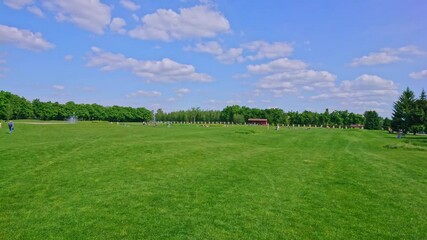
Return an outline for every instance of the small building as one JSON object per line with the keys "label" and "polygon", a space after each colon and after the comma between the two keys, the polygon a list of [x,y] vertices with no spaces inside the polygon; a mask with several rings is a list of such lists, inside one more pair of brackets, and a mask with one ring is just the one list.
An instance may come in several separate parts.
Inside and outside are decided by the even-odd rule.
{"label": "small building", "polygon": [[248,124],[257,125],[261,125],[265,126],[269,124],[268,123],[267,119],[259,119],[252,118],[248,119]]}
{"label": "small building", "polygon": [[350,127],[351,128],[363,129],[364,127],[364,125],[362,124],[351,124]]}

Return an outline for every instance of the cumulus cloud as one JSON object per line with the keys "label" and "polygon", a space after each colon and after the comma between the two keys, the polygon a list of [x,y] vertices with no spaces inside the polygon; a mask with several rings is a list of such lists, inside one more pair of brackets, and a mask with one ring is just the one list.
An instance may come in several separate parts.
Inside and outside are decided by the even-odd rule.
{"label": "cumulus cloud", "polygon": [[123,7],[128,9],[132,11],[137,11],[140,7],[139,5],[134,2],[130,0],[120,0],[120,3]]}
{"label": "cumulus cloud", "polygon": [[358,66],[365,66],[391,63],[403,60],[406,57],[410,56],[425,55],[426,53],[415,46],[408,45],[400,48],[384,48],[377,52],[373,52],[365,56],[360,57],[352,60],[351,66],[355,67]]}
{"label": "cumulus cloud", "polygon": [[266,76],[262,78],[257,85],[261,89],[267,89],[272,90],[277,95],[287,92],[295,92],[301,87],[308,85],[312,86],[316,88],[326,88],[333,87],[336,76],[326,71],[318,71],[307,69],[302,70],[278,73]]}
{"label": "cumulus cloud", "polygon": [[113,18],[111,22],[109,28],[110,26],[111,31],[116,32],[120,34],[124,34],[126,33],[126,29],[125,31],[124,26],[126,26],[126,21],[124,19],[116,17],[117,18]]}
{"label": "cumulus cloud", "polygon": [[329,89],[330,91],[317,95],[311,97],[312,100],[325,100],[332,99],[339,100],[342,105],[364,110],[375,107],[384,106],[391,104],[399,94],[397,84],[390,80],[384,79],[376,75],[371,75],[365,74],[358,77],[354,80],[350,80],[342,81],[340,85],[337,87]]}
{"label": "cumulus cloud", "polygon": [[69,0],[65,1],[61,0],[43,0],[43,6],[47,9],[56,13],[56,20],[60,22],[69,22],[75,24],[81,28],[97,34],[101,34],[104,32],[104,28],[110,24],[111,14],[111,8],[107,5],[102,3],[98,0]]}
{"label": "cumulus cloud", "polygon": [[228,48],[221,46],[218,42],[214,41],[208,41],[210,42],[200,43],[197,44],[193,47],[186,47],[185,50],[198,52],[210,54],[215,56],[217,60],[222,63],[229,64],[237,62],[243,62],[248,60],[252,61],[266,58],[269,59],[278,58],[288,56],[292,53],[293,49],[293,45],[285,42],[275,42],[271,43],[264,41],[255,41],[243,44],[238,47],[234,48]]}
{"label": "cumulus cloud", "polygon": [[385,52],[378,52],[376,53],[370,53],[369,55],[358,58],[353,59],[351,66],[371,65],[384,64],[395,62],[401,60],[401,58],[395,55]]}
{"label": "cumulus cloud", "polygon": [[185,81],[208,82],[212,81],[212,77],[206,74],[201,73],[197,73],[194,66],[178,63],[170,59],[165,58],[160,61],[145,61],[132,58],[128,58],[122,54],[106,52],[96,47],[92,47],[91,52],[88,57],[88,61],[87,66],[100,68],[100,70],[105,71],[123,70],[131,72],[137,76],[142,78],[150,82],[178,82]]}
{"label": "cumulus cloud", "polygon": [[127,98],[142,97],[158,97],[162,95],[162,93],[158,91],[151,91],[139,90],[137,91],[126,95]]}
{"label": "cumulus cloud", "polygon": [[218,42],[214,41],[210,41],[210,42],[203,43],[199,43],[194,47],[188,47],[184,50],[196,51],[195,52],[207,53],[215,56],[217,60],[221,62],[226,64],[230,64],[235,62],[239,62],[243,60],[242,55],[243,49],[241,48],[231,48],[227,49],[222,47]]}
{"label": "cumulus cloud", "polygon": [[53,44],[47,41],[43,38],[41,33],[34,33],[28,30],[12,27],[0,24],[0,44],[10,44],[15,46],[19,48],[27,49],[37,51],[47,50],[53,48],[54,46]]}
{"label": "cumulus cloud", "polygon": [[308,65],[304,62],[299,60],[291,60],[287,58],[282,58],[270,62],[266,64],[254,65],[248,65],[247,68],[248,72],[254,74],[263,74],[267,73],[278,72],[289,71],[306,69]]}
{"label": "cumulus cloud", "polygon": [[260,74],[265,75],[258,81],[257,86],[258,90],[269,90],[277,97],[282,95],[287,92],[296,92],[302,89],[307,90],[333,87],[336,79],[336,76],[326,71],[318,71],[309,69],[307,64],[305,62],[298,60],[292,60],[285,58],[281,58],[265,64],[253,65],[248,65],[247,67],[249,74]]}
{"label": "cumulus cloud", "polygon": [[265,59],[263,58],[271,59],[289,56],[293,53],[293,48],[292,44],[287,43],[283,42],[275,42],[271,43],[264,41],[254,41],[252,42],[246,43],[241,46],[246,49],[247,49],[252,52],[256,52],[256,54],[254,55],[250,55],[246,57],[247,59],[252,60]]}
{"label": "cumulus cloud", "polygon": [[190,93],[190,89],[185,88],[182,88],[175,90],[175,94],[176,93],[178,97],[182,97],[187,94]]}
{"label": "cumulus cloud", "polygon": [[141,19],[142,23],[143,24],[128,32],[131,37],[145,40],[146,39],[169,41],[177,39],[199,38],[214,37],[219,33],[230,31],[230,25],[228,21],[221,13],[210,8],[209,6],[202,5],[189,8],[183,8],[179,10],[179,13],[172,10],[160,9],[154,13],[146,15]]}
{"label": "cumulus cloud", "polygon": [[413,72],[409,74],[410,77],[414,79],[427,79],[427,69],[425,70],[424,70],[417,72]]}

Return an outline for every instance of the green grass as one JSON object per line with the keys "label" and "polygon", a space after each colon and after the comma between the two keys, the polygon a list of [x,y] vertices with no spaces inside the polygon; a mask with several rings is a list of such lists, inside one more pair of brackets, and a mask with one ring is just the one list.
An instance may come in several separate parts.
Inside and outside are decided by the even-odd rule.
{"label": "green grass", "polygon": [[426,136],[409,136],[404,139],[378,131],[331,129],[284,129],[276,131],[262,127],[237,126],[208,128],[192,126],[152,127],[135,124],[127,126],[104,123],[82,123],[66,125],[30,125],[17,122],[15,133],[8,135],[5,122],[0,132],[0,239],[427,239],[427,151],[391,146],[403,144],[425,148]]}

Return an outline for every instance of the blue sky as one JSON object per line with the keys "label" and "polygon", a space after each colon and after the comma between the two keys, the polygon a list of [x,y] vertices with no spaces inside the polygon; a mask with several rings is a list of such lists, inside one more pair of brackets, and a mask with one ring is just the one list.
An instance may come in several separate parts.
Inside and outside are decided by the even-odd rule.
{"label": "blue sky", "polygon": [[274,0],[268,1],[216,0],[122,0],[118,1],[96,0],[3,0],[0,4],[0,89],[12,92],[31,100],[38,98],[44,101],[87,103],[141,107],[171,111],[200,107],[204,109],[219,109],[234,104],[260,108],[278,107],[288,111],[301,111],[348,110],[359,113],[369,110],[376,110],[383,116],[390,116],[393,103],[408,85],[418,96],[422,88],[427,88],[427,0],[305,1]]}

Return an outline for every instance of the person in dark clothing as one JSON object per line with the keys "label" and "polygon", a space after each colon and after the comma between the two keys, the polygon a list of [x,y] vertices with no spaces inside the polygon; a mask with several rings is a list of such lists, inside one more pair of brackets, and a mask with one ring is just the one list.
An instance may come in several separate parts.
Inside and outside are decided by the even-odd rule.
{"label": "person in dark clothing", "polygon": [[9,129],[9,130],[10,135],[14,129],[14,123],[11,121],[9,121],[8,125]]}

